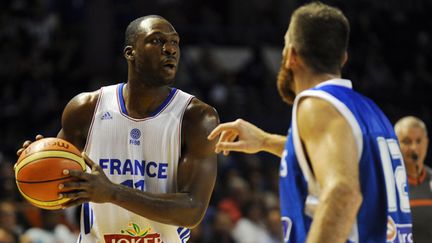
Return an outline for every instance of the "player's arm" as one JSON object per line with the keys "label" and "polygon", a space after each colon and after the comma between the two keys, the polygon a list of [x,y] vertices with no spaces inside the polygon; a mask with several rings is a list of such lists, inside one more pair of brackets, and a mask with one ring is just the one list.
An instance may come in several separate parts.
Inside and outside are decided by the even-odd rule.
{"label": "player's arm", "polygon": [[314,214],[313,221],[308,235],[307,242],[345,242],[348,238],[350,231],[355,221],[357,213],[362,201],[362,197],[359,179],[359,161],[356,143],[351,127],[344,117],[329,103],[319,98],[306,98],[300,101],[297,116],[297,122],[300,136],[311,164],[314,174],[320,186],[320,192],[319,203]]}
{"label": "player's arm", "polygon": [[87,93],[82,93],[78,95],[71,99],[64,109],[61,120],[62,128],[56,137],[64,139],[74,144],[80,151],[83,151],[86,142],[88,130],[89,130],[96,105],[98,97],[99,91]]}
{"label": "player's arm", "polygon": [[218,153],[223,151],[224,155],[228,155],[230,151],[234,151],[248,153],[256,153],[261,151],[265,151],[273,154],[281,158],[286,140],[286,136],[277,135],[268,133],[248,122],[242,119],[238,119],[235,121],[221,124],[214,129],[208,137],[209,140],[213,140],[220,135],[218,142],[217,141],[215,152]]}
{"label": "player's arm", "polygon": [[213,151],[215,143],[207,140],[207,135],[219,124],[219,119],[215,109],[194,98],[185,112],[182,127],[182,156],[179,162],[177,177],[177,193],[155,193],[145,192],[110,182],[105,175],[100,167],[84,155],[85,160],[92,169],[92,173],[85,173],[78,171],[69,171],[70,174],[80,179],[80,182],[71,182],[65,183],[64,190],[75,190],[72,192],[64,192],[63,196],[73,199],[66,206],[78,205],[84,202],[90,201],[98,203],[110,202],[149,219],[162,223],[188,227],[193,227],[199,224],[207,208],[216,178],[217,168],[217,158]]}

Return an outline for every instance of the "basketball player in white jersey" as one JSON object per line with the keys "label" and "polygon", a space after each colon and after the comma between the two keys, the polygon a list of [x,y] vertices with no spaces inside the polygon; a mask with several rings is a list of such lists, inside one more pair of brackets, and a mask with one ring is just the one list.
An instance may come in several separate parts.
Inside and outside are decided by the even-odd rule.
{"label": "basketball player in white jersey", "polygon": [[[77,171],[64,171],[79,180],[60,185],[62,192],[59,196],[73,199],[65,207],[73,206],[82,204],[81,225],[81,233],[78,242],[162,242],[169,243],[186,242],[190,236],[190,228],[199,224],[207,208],[216,178],[216,156],[213,152],[215,143],[207,140],[206,136],[218,125],[219,119],[215,109],[190,95],[171,86],[176,73],[180,55],[179,42],[179,35],[167,20],[159,16],[145,16],[132,21],[127,28],[124,56],[128,64],[128,77],[127,82],[105,87],[93,92],[79,94],[68,103],[64,110],[62,118],[62,129],[57,136],[71,142],[81,150],[90,169],[85,173]],[[26,147],[32,142],[26,141],[22,148]]]}

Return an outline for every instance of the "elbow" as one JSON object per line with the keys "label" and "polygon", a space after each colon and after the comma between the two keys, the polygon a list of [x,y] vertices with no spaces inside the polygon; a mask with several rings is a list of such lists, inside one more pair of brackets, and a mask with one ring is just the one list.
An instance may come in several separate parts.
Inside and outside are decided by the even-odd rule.
{"label": "elbow", "polygon": [[187,210],[188,212],[185,218],[183,216],[180,224],[182,227],[186,227],[190,229],[192,229],[198,226],[201,222],[204,217],[207,207],[203,205],[196,205],[191,209],[193,210]]}
{"label": "elbow", "polygon": [[343,182],[337,182],[339,183],[335,183],[327,189],[328,194],[326,198],[329,199],[337,200],[341,205],[346,205],[346,207],[350,208],[354,211],[357,212],[359,209],[363,201],[363,198],[360,187],[358,184],[354,184]]}

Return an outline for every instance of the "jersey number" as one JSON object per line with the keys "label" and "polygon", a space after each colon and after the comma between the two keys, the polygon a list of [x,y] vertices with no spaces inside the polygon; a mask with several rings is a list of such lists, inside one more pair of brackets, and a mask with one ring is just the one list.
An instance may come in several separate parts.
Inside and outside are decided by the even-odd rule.
{"label": "jersey number", "polygon": [[[384,173],[385,182],[387,195],[387,203],[389,212],[397,212],[397,195],[399,198],[399,206],[401,211],[406,213],[410,212],[410,208],[407,187],[407,178],[404,166],[403,158],[399,147],[395,139],[386,139],[382,137],[378,137],[377,140]],[[396,168],[393,168],[393,160],[400,160]]]}
{"label": "jersey number", "polygon": [[144,189],[145,181],[143,180],[138,180],[138,181],[134,183],[135,182],[131,179],[127,180],[126,180],[121,183],[121,184],[131,188],[140,189],[138,190],[144,191]]}

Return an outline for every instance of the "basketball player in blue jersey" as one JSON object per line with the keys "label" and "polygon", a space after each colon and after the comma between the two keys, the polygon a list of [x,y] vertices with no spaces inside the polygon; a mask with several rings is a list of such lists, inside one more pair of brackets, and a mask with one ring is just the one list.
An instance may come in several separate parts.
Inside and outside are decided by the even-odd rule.
{"label": "basketball player in blue jersey", "polygon": [[[57,136],[71,142],[81,150],[90,169],[85,173],[77,171],[64,171],[79,181],[60,184],[61,192],[59,196],[72,199],[64,207],[82,205],[80,242],[158,242],[175,243],[186,242],[190,236],[190,228],[199,224],[207,208],[216,178],[217,160],[213,151],[216,142],[208,141],[206,136],[220,123],[215,109],[186,93],[171,87],[177,68],[180,56],[179,35],[167,20],[159,16],[145,16],[132,21],[126,29],[126,44],[123,53],[128,65],[128,82],[104,87],[97,91],[77,95],[65,107],[62,118],[62,129]],[[23,148],[27,147],[32,141],[25,141]]]}
{"label": "basketball player in blue jersey", "polygon": [[220,125],[209,135],[208,139],[214,139],[220,135],[215,151],[227,154],[231,151],[251,153],[266,151],[281,157],[280,172],[280,197],[281,217],[285,242],[412,242],[411,218],[404,164],[395,134],[389,121],[377,106],[369,99],[354,91],[350,80],[341,79],[341,69],[347,59],[347,49],[349,33],[349,22],[340,10],[318,2],[314,2],[298,8],[293,14],[285,38],[282,63],[278,78],[278,89],[284,101],[293,106],[292,121],[287,137],[267,133],[242,119]]}

